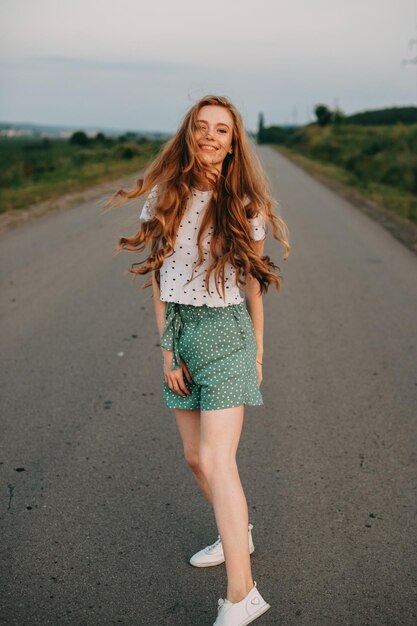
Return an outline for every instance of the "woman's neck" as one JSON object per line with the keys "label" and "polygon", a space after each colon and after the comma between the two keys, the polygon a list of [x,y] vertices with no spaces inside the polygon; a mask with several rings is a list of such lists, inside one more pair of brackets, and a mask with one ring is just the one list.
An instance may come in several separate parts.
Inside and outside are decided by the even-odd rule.
{"label": "woman's neck", "polygon": [[[212,191],[215,184],[218,176],[213,176],[213,172],[210,172],[211,176],[207,176],[202,174],[195,173],[195,177],[192,178],[191,184],[193,188],[199,191],[205,192]],[[216,172],[217,175],[219,174]]]}

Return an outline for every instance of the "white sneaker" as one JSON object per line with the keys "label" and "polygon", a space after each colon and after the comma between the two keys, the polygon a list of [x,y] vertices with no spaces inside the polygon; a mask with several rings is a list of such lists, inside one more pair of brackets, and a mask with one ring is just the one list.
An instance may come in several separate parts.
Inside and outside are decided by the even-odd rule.
{"label": "white sneaker", "polygon": [[257,589],[256,581],[254,581],[254,586],[247,595],[247,596],[237,603],[231,603],[228,599],[220,598],[218,601],[218,617],[212,626],[245,626],[255,620],[268,610],[270,606],[263,598]]}
{"label": "white sneaker", "polygon": [[[196,567],[204,567],[215,566],[224,562],[225,558],[221,539],[219,534],[218,539],[212,544],[201,550],[192,556],[190,560],[190,564]],[[254,552],[255,548],[254,546],[251,531],[254,526],[250,523],[248,526],[249,544],[249,550],[251,555]]]}

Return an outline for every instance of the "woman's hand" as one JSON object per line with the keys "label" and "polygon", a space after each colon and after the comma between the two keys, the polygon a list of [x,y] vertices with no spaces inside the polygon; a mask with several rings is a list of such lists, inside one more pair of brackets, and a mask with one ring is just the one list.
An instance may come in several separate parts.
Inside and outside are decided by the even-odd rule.
{"label": "woman's hand", "polygon": [[173,351],[163,349],[164,357],[164,377],[167,384],[174,392],[184,397],[191,394],[184,381],[184,375],[190,383],[191,381],[191,376],[183,360],[180,358],[180,367],[174,370],[171,370],[173,359]]}
{"label": "woman's hand", "polygon": [[263,379],[262,372],[262,364],[261,364],[257,361],[256,363],[257,367],[258,379],[258,386],[260,386]]}

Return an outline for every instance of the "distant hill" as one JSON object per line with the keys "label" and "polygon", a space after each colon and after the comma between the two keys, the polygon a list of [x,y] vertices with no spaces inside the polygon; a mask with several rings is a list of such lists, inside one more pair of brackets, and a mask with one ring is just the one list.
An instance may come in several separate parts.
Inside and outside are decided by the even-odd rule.
{"label": "distant hill", "polygon": [[85,131],[88,135],[94,135],[99,131],[108,136],[119,136],[128,133],[132,133],[148,139],[159,139],[163,140],[169,137],[169,134],[156,131],[146,131],[127,129],[118,129],[95,126],[74,126],[46,125],[23,122],[8,122],[0,121],[0,133],[4,135],[6,131],[10,131],[16,136],[22,135],[57,137],[69,137],[74,131],[81,130]]}

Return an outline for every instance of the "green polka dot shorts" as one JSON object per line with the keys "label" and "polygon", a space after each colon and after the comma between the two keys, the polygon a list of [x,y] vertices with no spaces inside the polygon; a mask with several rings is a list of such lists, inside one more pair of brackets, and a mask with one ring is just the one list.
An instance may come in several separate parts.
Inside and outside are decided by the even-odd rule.
{"label": "green polka dot shorts", "polygon": [[243,405],[263,405],[263,399],[258,385],[256,361],[256,340],[252,321],[246,306],[245,302],[223,307],[196,306],[167,301],[165,324],[161,339],[161,346],[174,352],[172,369],[177,369],[180,365],[179,358],[183,360],[189,371],[192,381],[188,381],[184,374],[184,382],[191,393],[184,397],[174,392],[165,381],[162,373],[163,401],[168,408],[181,409],[199,409],[208,410],[228,408]]}

